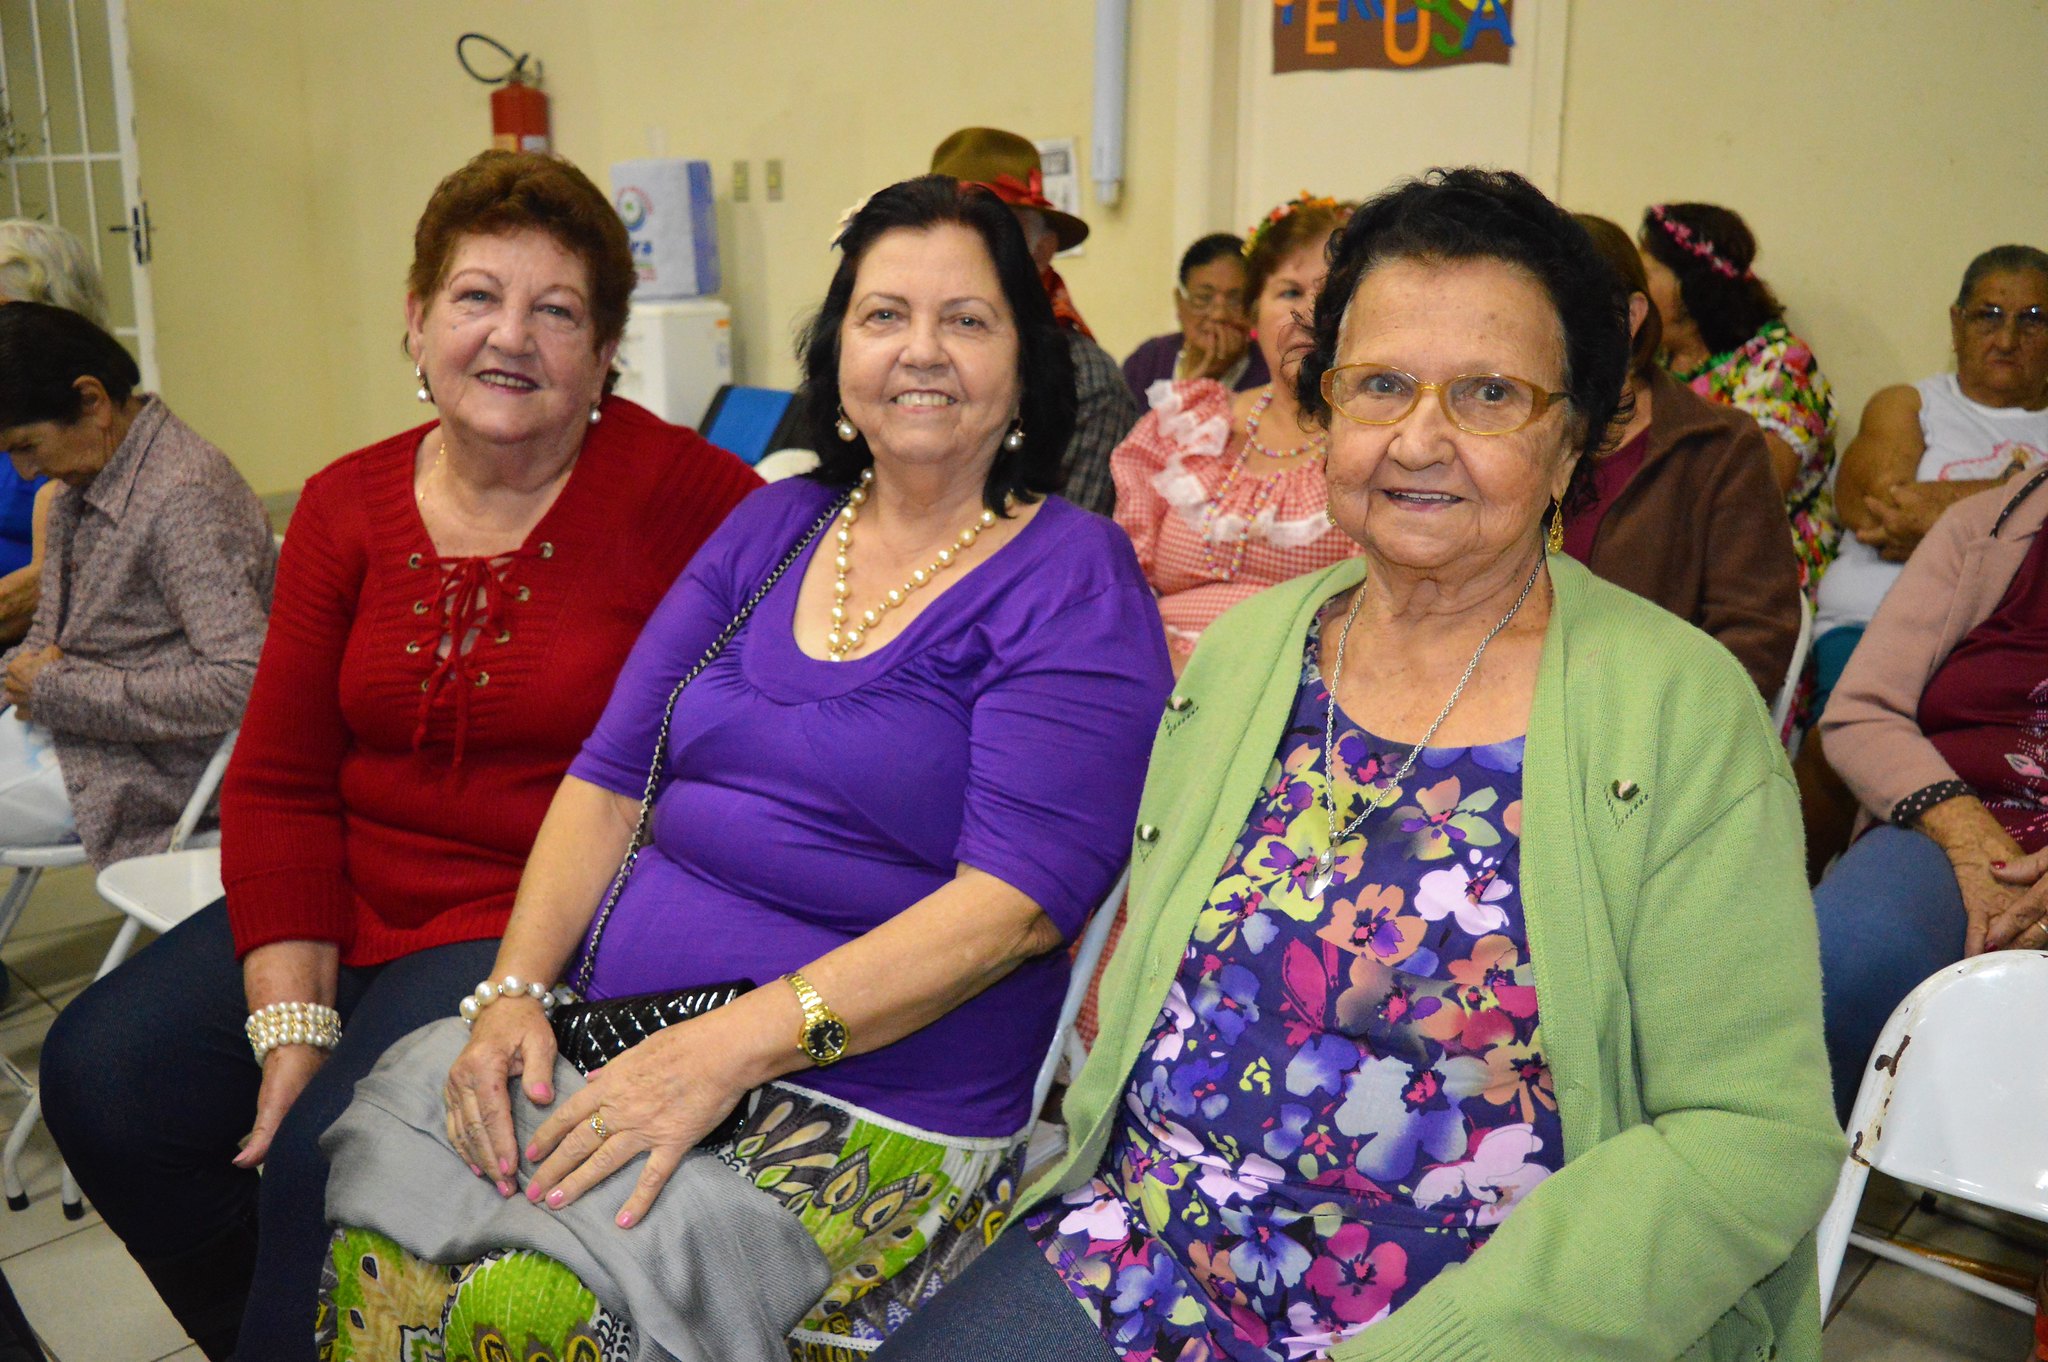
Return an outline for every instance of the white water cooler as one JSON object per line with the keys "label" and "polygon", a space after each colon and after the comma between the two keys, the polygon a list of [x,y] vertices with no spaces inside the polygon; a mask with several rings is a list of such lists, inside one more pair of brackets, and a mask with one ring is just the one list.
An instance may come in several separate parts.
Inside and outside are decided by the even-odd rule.
{"label": "white water cooler", "polygon": [[663,301],[634,301],[617,356],[620,377],[615,391],[672,423],[697,428],[718,388],[732,382],[731,313],[724,301],[709,297]]}

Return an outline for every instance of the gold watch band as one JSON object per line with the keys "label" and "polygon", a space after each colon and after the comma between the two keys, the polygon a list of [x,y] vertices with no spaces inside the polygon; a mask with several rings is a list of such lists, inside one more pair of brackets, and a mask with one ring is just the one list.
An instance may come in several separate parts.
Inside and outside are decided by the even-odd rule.
{"label": "gold watch band", "polygon": [[826,1003],[813,986],[798,972],[793,971],[783,976],[792,988],[802,1009],[802,1021],[796,1041],[797,1047],[815,1066],[824,1067],[842,1058],[851,1039],[846,1024]]}

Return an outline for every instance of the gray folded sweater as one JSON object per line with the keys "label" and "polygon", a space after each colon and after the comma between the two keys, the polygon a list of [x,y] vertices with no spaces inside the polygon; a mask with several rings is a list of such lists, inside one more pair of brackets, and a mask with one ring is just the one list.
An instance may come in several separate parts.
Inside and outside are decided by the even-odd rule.
{"label": "gray folded sweater", "polygon": [[[607,1309],[633,1322],[633,1362],[785,1362],[788,1333],[825,1292],[831,1276],[823,1254],[794,1215],[720,1160],[702,1152],[686,1156],[641,1224],[622,1231],[614,1220],[636,1183],[645,1155],[637,1157],[568,1207],[551,1212],[519,1195],[502,1199],[492,1184],[471,1174],[446,1137],[442,1090],[449,1069],[467,1041],[467,1027],[452,1017],[430,1024],[397,1042],[357,1085],[352,1103],[321,1139],[331,1163],[326,1209],[329,1222],[378,1231],[424,1261],[446,1264],[469,1262],[497,1249],[527,1249],[549,1256],[573,1271]],[[522,1152],[547,1114],[513,1085],[511,1111]],[[558,1057],[553,1078],[558,1103],[584,1086],[583,1077]],[[519,1181],[523,1187],[535,1168],[522,1158]]]}

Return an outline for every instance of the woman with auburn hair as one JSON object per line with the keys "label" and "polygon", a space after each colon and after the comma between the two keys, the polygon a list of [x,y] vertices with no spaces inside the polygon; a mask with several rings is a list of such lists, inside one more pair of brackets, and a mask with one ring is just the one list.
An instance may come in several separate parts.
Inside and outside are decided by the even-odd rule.
{"label": "woman with auburn hair", "polygon": [[1184,667],[1204,629],[1228,608],[1265,588],[1349,555],[1348,544],[1327,518],[1323,465],[1328,437],[1302,426],[1290,381],[1306,343],[1305,323],[1323,276],[1326,244],[1348,217],[1350,205],[1305,194],[1271,211],[1244,243],[1245,291],[1259,352],[1273,381],[1235,393],[1213,377],[1154,382],[1147,393],[1152,409],[1110,458],[1117,489],[1115,518],[1129,534],[1157,594],[1176,671]]}
{"label": "woman with auburn hair", "polygon": [[[599,725],[557,791],[483,989],[396,1049],[333,1129],[331,1308],[321,1310],[337,1362],[401,1362],[395,1340],[461,1357],[858,1359],[975,1258],[1007,1217],[1020,1186],[1035,1076],[1053,1039],[1069,966],[1065,950],[1123,867],[1145,758],[1170,678],[1153,600],[1121,532],[1052,493],[1077,417],[1071,353],[1012,211],[987,188],[932,174],[880,190],[837,236],[840,260],[803,344],[800,407],[821,467],[750,497],[676,585],[635,647]],[[580,1066],[549,1017],[555,979],[597,1008],[643,1017],[648,999],[737,994],[663,1028],[628,1025],[602,1067]]]}
{"label": "woman with auburn hair", "polygon": [[206,1355],[281,1362],[314,1356],[313,1306],[327,1237],[321,1135],[389,1044],[439,1014],[487,972],[550,795],[598,718],[607,689],[650,613],[698,547],[758,480],[738,460],[608,392],[635,276],[625,231],[605,195],[569,162],[540,154],[486,151],[439,184],[416,228],[405,310],[413,384],[438,418],[344,457],[307,481],[281,558],[271,625],[222,801],[224,897],[143,950],[68,1006],[53,1025],[43,1052],[44,1117],[80,1184]]}
{"label": "woman with auburn hair", "polygon": [[1638,237],[1651,298],[1661,313],[1668,366],[1675,377],[1702,396],[1749,413],[1762,429],[1799,557],[1801,587],[1811,598],[1838,545],[1841,530],[1835,521],[1830,487],[1836,459],[1833,393],[1810,347],[1786,328],[1783,306],[1753,268],[1758,244],[1744,220],[1730,209],[1703,203],[1652,204],[1645,212]]}

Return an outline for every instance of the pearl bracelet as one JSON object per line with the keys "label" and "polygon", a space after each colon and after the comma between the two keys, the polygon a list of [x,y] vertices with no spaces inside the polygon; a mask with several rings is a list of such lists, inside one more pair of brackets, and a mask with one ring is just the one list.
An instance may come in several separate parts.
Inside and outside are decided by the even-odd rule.
{"label": "pearl bracelet", "polygon": [[304,1044],[323,1050],[333,1050],[341,1036],[341,1020],[337,1010],[320,1004],[297,1001],[283,1001],[270,1004],[249,1015],[245,1025],[245,1033],[252,1047],[257,1064],[261,1067],[270,1052],[282,1046]]}
{"label": "pearl bracelet", "polygon": [[557,1001],[554,990],[537,981],[528,983],[512,973],[497,981],[486,980],[478,984],[472,993],[464,996],[457,1008],[466,1025],[472,1024],[483,1008],[501,997],[523,995],[540,1003],[545,1013],[552,1013]]}

